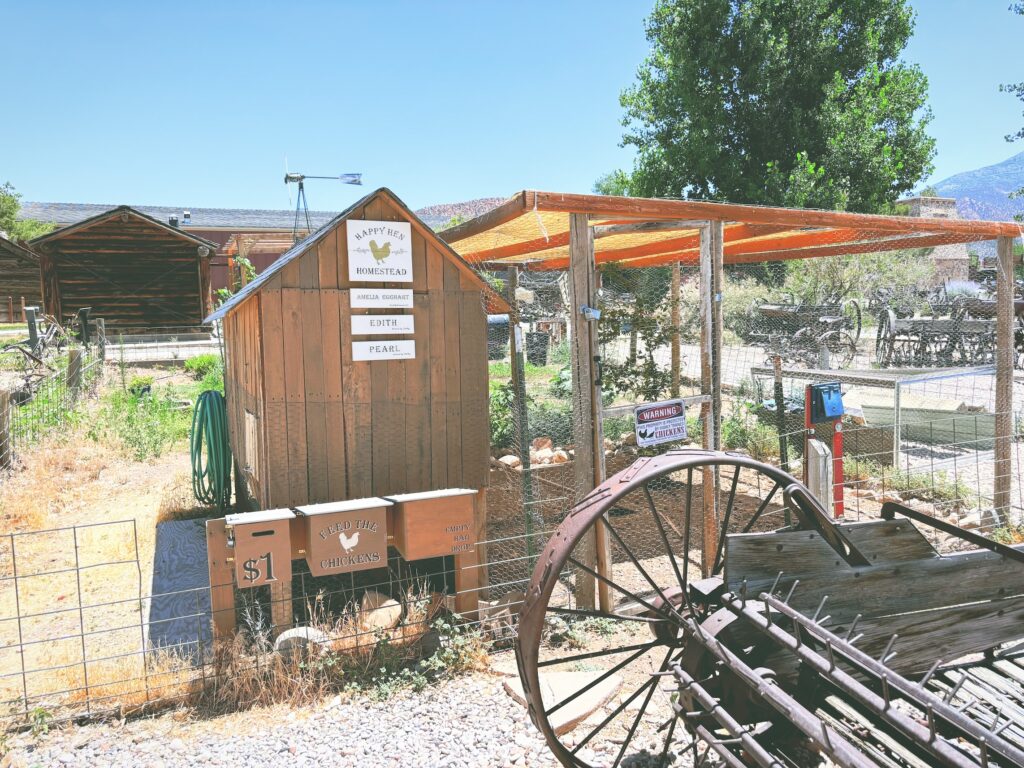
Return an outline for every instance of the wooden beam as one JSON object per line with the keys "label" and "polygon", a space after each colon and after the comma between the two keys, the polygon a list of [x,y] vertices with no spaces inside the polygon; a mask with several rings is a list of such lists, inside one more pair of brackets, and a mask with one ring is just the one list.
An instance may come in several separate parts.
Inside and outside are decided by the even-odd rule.
{"label": "wooden beam", "polygon": [[661,220],[657,221],[646,221],[618,224],[594,225],[594,239],[618,235],[630,235],[660,232],[697,229],[704,225],[705,221],[683,220]]}
{"label": "wooden beam", "polygon": [[526,209],[526,195],[525,191],[516,194],[495,208],[471,220],[437,233],[438,237],[445,242],[450,244],[473,236],[497,227],[521,215]]}
{"label": "wooden beam", "polygon": [[234,571],[230,559],[233,551],[228,547],[226,528],[224,517],[206,521],[208,569],[211,597],[211,610],[214,641],[227,641],[231,639],[236,628],[234,588]]}
{"label": "wooden beam", "polygon": [[750,223],[777,224],[799,227],[807,226],[848,227],[869,230],[900,232],[942,232],[973,235],[980,239],[994,239],[1000,236],[1020,236],[1017,223],[891,216],[772,207],[686,200],[672,200],[525,191],[524,196],[526,206],[543,211],[605,215],[610,217],[631,215],[654,218],[689,218]]}
{"label": "wooden beam", "polygon": [[1013,241],[1013,237],[1000,237],[997,241],[996,340],[995,350],[996,368],[994,472],[993,485],[993,505],[995,513],[1001,521],[1008,521],[1012,500],[1014,416],[1013,411],[1013,369],[1015,354],[1015,338]]}
{"label": "wooden beam", "polygon": [[[617,249],[607,249],[599,252],[594,256],[597,264],[625,262],[629,259],[647,256],[664,256],[671,261],[685,260],[689,258],[696,260],[699,251],[700,235],[696,233],[682,237],[665,239]],[[779,226],[735,224],[727,228],[726,235],[728,242],[736,242],[753,238],[761,238],[781,232],[788,231],[789,227]],[[537,265],[538,270],[565,269],[568,265],[568,260],[562,257],[545,260]]]}

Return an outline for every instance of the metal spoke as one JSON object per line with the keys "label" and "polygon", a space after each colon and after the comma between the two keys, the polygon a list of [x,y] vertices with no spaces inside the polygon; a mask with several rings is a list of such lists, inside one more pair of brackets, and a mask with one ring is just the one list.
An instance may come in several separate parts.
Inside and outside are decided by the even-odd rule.
{"label": "metal spoke", "polygon": [[[618,754],[613,764],[612,768],[617,768],[643,717],[655,691],[655,687],[653,685],[646,695],[642,704],[625,738]],[[659,673],[665,671],[672,655],[672,648],[667,653],[661,665],[658,670]]]}
{"label": "metal spoke", "polygon": [[660,587],[656,583],[622,539],[618,532],[606,518],[604,524],[646,581],[650,584],[666,606],[676,615],[680,618],[682,617]]}
{"label": "metal spoke", "polygon": [[711,575],[718,573],[722,564],[722,559],[729,523],[733,510],[740,472],[740,466],[734,466],[734,475],[729,494],[725,515],[720,532],[717,550],[711,571]]}
{"label": "metal spoke", "polygon": [[620,662],[572,694],[568,697],[545,711],[545,716],[549,716],[566,704],[574,700],[579,696],[602,682],[613,674],[634,661],[645,653],[656,644],[651,644],[650,646],[635,653],[625,660]]}
{"label": "metal spoke", "polygon": [[650,603],[608,579],[570,556],[567,561],[631,599],[643,605],[670,623],[675,623],[677,619],[682,619],[681,615],[671,616],[665,613]]}
{"label": "metal spoke", "polygon": [[775,494],[781,486],[777,481],[771,490],[762,502],[751,519],[742,530],[742,533],[748,533],[750,530],[765,510]]}
{"label": "metal spoke", "polygon": [[581,609],[575,609],[555,607],[548,606],[547,611],[553,613],[562,615],[577,616],[583,618],[595,618],[646,623],[659,623],[661,619],[652,618],[644,616],[635,616],[613,613],[604,613],[597,611],[592,611]]}
{"label": "metal spoke", "polygon": [[643,489],[651,512],[667,552],[671,565],[679,583],[681,590],[685,591],[686,585],[684,581],[660,516],[657,511],[654,502],[647,485],[645,484]]}
{"label": "metal spoke", "polygon": [[640,649],[645,651],[660,644],[656,640],[651,642],[636,644],[630,646],[620,647],[571,655],[556,659],[549,659],[537,662],[538,668],[572,661],[576,661],[599,657],[619,653],[623,653]]}
{"label": "metal spoke", "polygon": [[653,678],[645,683],[626,699],[622,702],[580,742],[571,750],[572,754],[575,754],[584,746],[600,731],[628,706],[634,700],[648,688],[655,686],[659,678]]}

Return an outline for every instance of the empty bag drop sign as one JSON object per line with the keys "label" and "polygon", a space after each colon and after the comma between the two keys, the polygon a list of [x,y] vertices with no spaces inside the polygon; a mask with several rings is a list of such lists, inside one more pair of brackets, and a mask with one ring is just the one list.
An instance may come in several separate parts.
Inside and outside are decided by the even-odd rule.
{"label": "empty bag drop sign", "polygon": [[411,224],[407,222],[347,220],[348,273],[351,282],[413,282]]}
{"label": "empty bag drop sign", "polygon": [[640,405],[634,410],[637,447],[647,447],[687,439],[687,434],[684,402],[679,399]]}

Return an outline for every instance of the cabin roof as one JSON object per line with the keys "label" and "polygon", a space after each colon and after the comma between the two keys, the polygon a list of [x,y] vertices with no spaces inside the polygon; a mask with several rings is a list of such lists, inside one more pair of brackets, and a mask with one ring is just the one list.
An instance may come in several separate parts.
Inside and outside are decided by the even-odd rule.
{"label": "cabin roof", "polygon": [[349,217],[353,211],[365,205],[376,196],[384,195],[428,236],[432,237],[443,253],[465,271],[480,286],[490,307],[499,312],[508,312],[510,308],[505,300],[492,289],[473,267],[427,225],[388,188],[382,186],[351,205],[309,236],[296,244],[278,258],[254,280],[233,296],[205,319],[203,323],[210,323],[221,319],[261,289],[263,285],[286,267],[289,263],[298,258]]}
{"label": "cabin roof", "polygon": [[[296,214],[295,210],[216,208],[136,205],[133,209],[166,223],[170,216],[178,216],[180,227],[195,229],[243,229],[291,231],[294,225]],[[116,206],[107,204],[49,202],[22,202],[18,219],[35,220],[49,222],[65,227],[107,212]],[[332,219],[337,212],[319,211],[308,211],[312,226],[318,228]],[[184,211],[189,211],[190,220],[185,222]],[[301,220],[304,230],[304,216]]]}
{"label": "cabin roof", "polygon": [[18,259],[29,263],[34,266],[38,266],[38,256],[27,248],[19,244],[0,234],[0,250],[13,256]]}
{"label": "cabin roof", "polygon": [[193,243],[199,246],[209,247],[211,255],[219,247],[216,243],[176,227],[172,226],[127,205],[121,205],[86,218],[66,227],[33,239],[30,243],[33,247],[49,245],[87,229],[119,216],[126,216],[135,218],[164,232]]}

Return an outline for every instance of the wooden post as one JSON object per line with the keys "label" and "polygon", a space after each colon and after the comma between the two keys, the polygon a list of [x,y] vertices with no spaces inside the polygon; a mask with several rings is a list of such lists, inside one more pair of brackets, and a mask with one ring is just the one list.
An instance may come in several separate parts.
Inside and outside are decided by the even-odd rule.
{"label": "wooden post", "polygon": [[10,409],[10,392],[5,389],[0,389],[0,470],[8,469],[11,466],[13,458],[13,451],[11,430]]}
{"label": "wooden post", "polygon": [[275,638],[283,632],[292,628],[293,618],[292,602],[293,598],[292,578],[279,579],[269,584],[271,604],[271,617],[272,629],[271,634]]}
{"label": "wooden post", "polygon": [[76,397],[81,387],[82,353],[81,349],[77,348],[70,348],[68,354],[67,371],[66,378],[68,390]]}
{"label": "wooden post", "polygon": [[26,306],[25,297],[21,295],[20,300],[21,316],[20,320],[23,324],[26,320]]}
{"label": "wooden post", "polygon": [[[715,317],[720,314],[720,307],[715,307],[718,294],[715,277],[715,222],[701,228],[700,247],[701,380],[701,393],[711,399],[704,403],[702,412],[703,422],[702,446],[709,450],[720,450],[720,370],[715,360],[716,350],[720,350],[720,332],[716,327]],[[702,572],[705,577],[709,576],[713,567],[718,537],[717,480],[715,469],[706,466],[702,471]],[[721,235],[721,223],[716,228]],[[716,343],[716,331],[719,338]]]}
{"label": "wooden post", "polygon": [[1012,448],[1014,428],[1013,396],[1014,332],[1014,286],[1013,237],[1004,236],[997,239],[996,346],[995,438],[994,455],[993,504],[995,516],[1004,524],[1008,519],[1011,507],[1012,473]]}
{"label": "wooden post", "polygon": [[[582,309],[596,306],[597,280],[593,248],[593,234],[586,214],[570,214],[569,317],[572,362],[574,463],[575,475],[575,501],[579,501],[603,480],[603,451],[595,449],[602,444],[600,387],[596,382],[596,320],[589,320]],[[601,567],[608,568],[607,556],[609,549],[606,530],[600,523],[595,529],[595,535],[584,539],[579,545],[579,559],[588,567],[603,575]],[[583,609],[595,609],[595,578],[581,570],[576,576],[576,594],[578,606]],[[600,604],[611,606],[611,596],[607,586],[601,583]]]}
{"label": "wooden post", "polygon": [[469,551],[454,555],[455,608],[457,613],[464,618],[475,621],[478,617],[481,588],[488,582],[482,576],[486,568],[486,548],[479,542],[486,527],[486,490],[481,488],[474,500],[474,547]]}
{"label": "wooden post", "polygon": [[96,333],[98,346],[99,360],[104,361],[106,357],[106,343],[105,322],[105,318],[97,318],[95,322],[96,324]]}
{"label": "wooden post", "polygon": [[226,526],[223,518],[206,521],[208,567],[211,596],[211,609],[214,640],[229,640],[233,635],[236,628],[233,571],[231,559],[232,552],[228,545]]}
{"label": "wooden post", "polygon": [[510,306],[509,323],[510,364],[513,389],[514,427],[514,438],[520,462],[520,477],[528,562],[528,567],[532,572],[538,548],[535,535],[543,530],[543,519],[536,511],[533,474],[531,467],[528,413],[526,398],[524,347],[519,324],[520,320],[518,304],[515,294],[519,284],[519,267],[511,266],[507,272],[507,300]]}
{"label": "wooden post", "polygon": [[670,298],[671,323],[672,327],[671,336],[671,397],[676,398],[680,397],[681,385],[681,263],[677,261],[672,264]]}
{"label": "wooden post", "polygon": [[13,296],[7,296],[7,322],[15,323],[14,314],[14,303]]}

